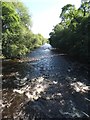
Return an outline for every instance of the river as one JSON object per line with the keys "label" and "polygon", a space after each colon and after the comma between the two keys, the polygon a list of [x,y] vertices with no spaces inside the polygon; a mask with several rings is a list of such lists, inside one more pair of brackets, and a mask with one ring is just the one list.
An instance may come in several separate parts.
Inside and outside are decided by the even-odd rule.
{"label": "river", "polygon": [[90,84],[88,76],[88,69],[87,65],[78,62],[69,57],[65,54],[59,52],[55,49],[54,49],[48,44],[44,44],[44,45],[28,54],[24,60],[16,61],[15,60],[9,61],[3,60],[2,63],[2,71],[3,75],[2,84],[2,115],[2,119],[13,120],[45,120],[65,118],[89,118],[90,116],[89,110],[90,104],[89,92],[90,90]]}

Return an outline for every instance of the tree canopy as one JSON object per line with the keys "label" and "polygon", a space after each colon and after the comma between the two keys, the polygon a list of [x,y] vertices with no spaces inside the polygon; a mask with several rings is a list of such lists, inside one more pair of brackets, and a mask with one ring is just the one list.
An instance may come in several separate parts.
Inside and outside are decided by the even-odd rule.
{"label": "tree canopy", "polygon": [[50,38],[49,39],[50,43],[52,46],[60,49],[64,52],[68,53],[68,54],[79,58],[85,60],[83,59],[88,60],[89,53],[88,50],[88,44],[90,40],[89,34],[90,32],[90,2],[86,2],[82,3],[80,7],[77,10],[74,5],[68,4],[63,7],[62,10],[61,15],[60,13],[61,22],[59,23],[55,26],[50,34]]}
{"label": "tree canopy", "polygon": [[2,54],[7,58],[16,58],[20,57],[19,58],[26,54],[26,53],[31,51],[33,49],[45,43],[47,40],[41,35],[40,34],[36,35],[32,32],[30,28],[31,28],[32,24],[31,16],[28,12],[28,9],[22,4],[24,3],[18,2],[19,3],[7,2],[2,2],[2,17],[1,15],[2,23]]}

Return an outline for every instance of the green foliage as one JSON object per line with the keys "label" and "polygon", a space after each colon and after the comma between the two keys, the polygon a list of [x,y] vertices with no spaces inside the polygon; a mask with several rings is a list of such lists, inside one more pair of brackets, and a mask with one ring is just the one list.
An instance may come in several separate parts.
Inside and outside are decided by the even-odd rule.
{"label": "green foliage", "polygon": [[19,58],[23,56],[28,52],[29,52],[33,49],[37,47],[38,47],[46,42],[46,40],[43,36],[39,34],[37,35],[33,34],[31,30],[30,29],[30,28],[32,24],[31,20],[31,16],[29,14],[27,8],[22,4],[24,3],[18,2],[19,3],[6,2],[2,2],[2,17],[1,15],[2,23],[2,51],[3,55],[7,58]]}
{"label": "green foliage", "polygon": [[89,53],[88,52],[88,44],[90,41],[90,36],[89,38],[90,30],[90,9],[89,2],[86,2],[82,4],[79,9],[76,9],[75,6],[74,6],[70,4],[67,5],[62,8],[62,11],[60,15],[61,19],[61,22],[55,26],[53,30],[50,34],[50,39],[49,37],[50,44],[54,47],[58,48],[71,55],[79,58],[84,60],[88,60]]}
{"label": "green foliage", "polygon": [[82,3],[79,9],[80,10],[82,11],[83,15],[84,16],[88,16],[90,13],[90,2],[86,2]]}
{"label": "green foliage", "polygon": [[22,2],[14,2],[13,4],[17,13],[19,16],[21,20],[23,25],[27,27],[31,27],[32,25],[31,16],[28,12],[28,9],[24,6]]}

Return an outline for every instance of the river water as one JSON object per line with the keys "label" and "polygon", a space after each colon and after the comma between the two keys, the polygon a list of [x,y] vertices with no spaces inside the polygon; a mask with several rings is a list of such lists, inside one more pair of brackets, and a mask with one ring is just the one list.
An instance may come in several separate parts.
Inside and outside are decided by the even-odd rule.
{"label": "river water", "polygon": [[8,61],[4,60],[2,62],[2,70],[3,76],[2,83],[3,81],[2,88],[2,119],[13,120],[43,120],[58,119],[56,120],[63,118],[89,118],[90,116],[89,110],[90,104],[89,92],[90,90],[90,84],[88,74],[88,69],[87,65],[80,63],[76,61],[64,54],[59,52],[55,49],[54,49],[48,44],[44,44],[44,45],[28,54],[26,58],[18,61],[14,60],[11,61],[7,60]]}

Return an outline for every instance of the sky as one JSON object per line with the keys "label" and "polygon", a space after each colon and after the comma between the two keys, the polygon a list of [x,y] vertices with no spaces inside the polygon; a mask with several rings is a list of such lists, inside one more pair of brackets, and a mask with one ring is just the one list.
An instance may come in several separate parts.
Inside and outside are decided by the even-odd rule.
{"label": "sky", "polygon": [[60,18],[59,17],[61,12],[61,8],[65,5],[68,4],[72,4],[76,6],[78,8],[80,6],[81,0],[21,0],[28,9],[30,14],[32,17],[32,28],[31,28],[33,32],[33,33],[38,34],[38,33],[42,34],[45,38],[48,38],[49,37],[49,33],[51,32],[55,25],[59,23],[60,22]]}

